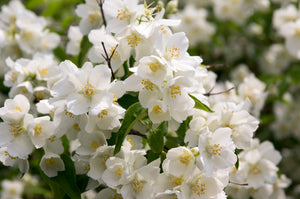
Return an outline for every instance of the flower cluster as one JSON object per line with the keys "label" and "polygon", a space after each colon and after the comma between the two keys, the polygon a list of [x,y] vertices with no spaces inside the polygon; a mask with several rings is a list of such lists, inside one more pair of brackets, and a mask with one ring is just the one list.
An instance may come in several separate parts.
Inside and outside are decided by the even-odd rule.
{"label": "flower cluster", "polygon": [[[278,165],[282,158],[280,154],[269,141],[260,142],[254,135],[259,125],[259,118],[267,96],[266,85],[243,65],[232,72],[232,82],[217,81],[217,74],[209,69],[213,66],[203,64],[203,58],[189,54],[189,40],[194,47],[199,42],[207,42],[216,31],[216,27],[207,21],[207,12],[203,9],[197,9],[191,4],[177,14],[169,15],[169,19],[164,18],[177,2],[171,0],[165,9],[162,2],[155,4],[140,4],[138,0],[88,0],[77,6],[75,13],[80,19],[79,26],[70,26],[68,32],[69,41],[65,43],[66,54],[72,55],[69,60],[57,60],[51,51],[60,43],[60,38],[46,29],[46,21],[24,8],[20,1],[14,0],[7,6],[2,6],[0,29],[0,47],[9,53],[5,55],[8,68],[4,80],[4,85],[10,88],[7,99],[0,111],[1,122],[0,141],[0,161],[7,166],[16,166],[23,172],[28,172],[30,167],[29,161],[31,156],[38,154],[40,158],[38,163],[44,178],[49,182],[61,181],[70,183],[66,189],[57,189],[62,193],[75,198],[83,192],[76,188],[75,175],[84,176],[89,183],[83,189],[87,191],[82,197],[92,198],[157,199],[173,198],[186,199],[220,199],[229,197],[238,198],[285,198],[284,189],[291,183],[283,174],[278,176],[279,170]],[[213,0],[200,4],[213,6],[216,17],[234,21],[240,25],[257,10],[264,10],[268,8],[270,1],[253,1],[239,0],[225,1]],[[19,198],[23,188],[21,184],[16,183],[16,188],[12,191],[11,185],[5,181],[3,187],[2,197],[11,194],[13,198]],[[289,38],[297,44],[294,39],[281,31],[281,27],[292,26],[277,15],[277,26],[289,45]],[[18,56],[9,51],[10,47],[23,52]],[[89,46],[88,52],[83,53],[82,46]],[[267,55],[269,63],[274,63],[275,59]],[[280,49],[271,49],[270,51],[280,54]],[[184,19],[181,23],[178,18]],[[185,29],[186,33],[179,31]]]}

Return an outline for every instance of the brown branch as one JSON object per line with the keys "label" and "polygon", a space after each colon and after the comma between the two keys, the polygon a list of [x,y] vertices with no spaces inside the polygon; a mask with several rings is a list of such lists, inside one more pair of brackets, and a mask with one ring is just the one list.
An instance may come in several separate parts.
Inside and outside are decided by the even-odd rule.
{"label": "brown branch", "polygon": [[203,95],[208,97],[212,95],[216,95],[223,94],[229,92],[235,88],[236,87],[233,87],[224,91],[213,93],[211,93],[213,89],[212,89],[207,93],[206,93]]}
{"label": "brown branch", "polygon": [[102,41],[101,43],[104,51],[105,53],[105,57],[102,53],[102,56],[105,60],[107,63],[109,68],[110,68],[113,80],[114,79],[115,79],[114,73],[111,65],[111,60],[118,46],[118,44],[115,46],[110,56],[108,55],[104,42]]}
{"label": "brown branch", "polygon": [[229,180],[229,183],[242,186],[248,186],[248,183],[240,183],[234,182]]}
{"label": "brown branch", "polygon": [[227,67],[227,65],[225,64],[211,64],[206,66],[208,67],[206,68],[216,68]]}
{"label": "brown branch", "polygon": [[97,0],[97,2],[100,8],[100,10],[102,17],[104,26],[106,27],[107,25],[106,19],[104,13],[103,6],[104,0],[98,0],[100,1]]}
{"label": "brown branch", "polygon": [[144,138],[147,139],[147,136],[146,135],[142,134],[138,131],[131,129],[129,133],[127,134],[132,135],[136,135]]}

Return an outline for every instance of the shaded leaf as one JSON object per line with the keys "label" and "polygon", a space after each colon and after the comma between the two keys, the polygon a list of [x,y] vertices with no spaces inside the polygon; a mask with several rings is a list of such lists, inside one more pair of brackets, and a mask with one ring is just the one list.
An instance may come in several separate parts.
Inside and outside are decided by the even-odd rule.
{"label": "shaded leaf", "polygon": [[168,123],[167,121],[163,121],[156,129],[151,129],[147,131],[147,133],[148,143],[151,149],[154,153],[161,153],[163,149],[164,145],[164,136],[167,134],[168,130]]}
{"label": "shaded leaf", "polygon": [[207,105],[203,104],[200,100],[193,96],[194,95],[189,94],[190,97],[195,101],[195,105],[194,108],[206,111],[207,112],[213,113],[211,112],[213,112]]}
{"label": "shaded leaf", "polygon": [[147,109],[143,108],[139,102],[133,104],[129,107],[125,113],[125,115],[121,126],[117,134],[116,140],[116,144],[114,152],[114,154],[117,154],[120,150],[123,142],[125,138],[129,132],[132,128],[135,123],[146,113]]}

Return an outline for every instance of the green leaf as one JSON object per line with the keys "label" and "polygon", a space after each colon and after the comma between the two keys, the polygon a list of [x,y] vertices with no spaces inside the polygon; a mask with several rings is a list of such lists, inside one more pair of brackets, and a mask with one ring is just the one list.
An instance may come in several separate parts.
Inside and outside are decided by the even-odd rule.
{"label": "green leaf", "polygon": [[125,109],[128,109],[131,105],[139,101],[138,99],[138,95],[136,93],[136,96],[134,96],[131,94],[126,94],[124,95],[120,98],[119,98],[117,102],[119,102],[117,103]]}
{"label": "green leaf", "polygon": [[203,104],[200,100],[193,96],[194,95],[189,94],[189,95],[195,102],[195,106],[193,107],[201,110],[205,110],[204,111],[212,113],[213,112],[207,105]]}
{"label": "green leaf", "polygon": [[92,45],[89,41],[88,38],[88,36],[84,36],[81,41],[80,50],[81,48],[81,50],[78,57],[78,64],[77,62],[78,67],[81,67],[85,59],[86,55],[88,52]]}
{"label": "green leaf", "polygon": [[117,134],[116,140],[116,144],[114,152],[114,154],[117,154],[120,150],[123,142],[125,138],[129,132],[132,128],[135,123],[146,113],[147,109],[143,108],[139,102],[137,102],[129,107],[125,113],[125,115],[121,126]]}
{"label": "green leaf", "polygon": [[69,58],[64,49],[60,46],[58,46],[58,47],[53,50],[55,51],[53,51],[56,58],[60,60],[58,61],[64,61],[69,59]]}
{"label": "green leaf", "polygon": [[159,158],[160,157],[159,154],[155,153],[151,150],[148,150],[146,153],[145,157],[147,158],[147,164],[148,164],[153,161]]}
{"label": "green leaf", "polygon": [[154,153],[161,153],[163,149],[164,145],[164,136],[167,134],[168,130],[168,123],[167,121],[163,121],[156,129],[150,129],[147,133],[148,143],[151,149]]}
{"label": "green leaf", "polygon": [[192,116],[188,116],[186,120],[182,122],[176,132],[178,136],[176,139],[177,139],[177,143],[181,145],[184,145],[184,138],[186,134],[186,132],[189,128],[189,124],[192,119]]}
{"label": "green leaf", "polygon": [[81,193],[76,183],[76,177],[75,170],[73,162],[70,158],[69,156],[63,154],[61,157],[64,162],[65,166],[65,170],[60,172],[58,172],[58,175],[54,177],[50,178],[43,173],[41,170],[41,174],[43,178],[48,184],[51,188],[53,192],[54,196],[53,198],[59,199],[63,199],[66,193],[70,198],[75,199],[81,199]]}

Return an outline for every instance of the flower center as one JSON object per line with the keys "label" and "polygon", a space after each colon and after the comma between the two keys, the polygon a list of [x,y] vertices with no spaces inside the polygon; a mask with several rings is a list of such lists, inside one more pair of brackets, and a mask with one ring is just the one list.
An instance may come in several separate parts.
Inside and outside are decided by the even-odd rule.
{"label": "flower center", "polygon": [[56,165],[56,161],[55,158],[51,157],[51,158],[45,160],[45,161],[48,166],[52,166]]}
{"label": "flower center", "polygon": [[152,72],[156,72],[158,69],[160,65],[158,62],[152,62],[148,64],[149,67]]}
{"label": "flower center", "polygon": [[143,190],[144,184],[139,180],[135,179],[132,184],[133,188],[135,192],[139,193]]}
{"label": "flower center", "polygon": [[108,111],[106,110],[102,110],[101,113],[98,114],[98,118],[101,118],[102,120],[103,117],[108,115]]}
{"label": "flower center", "polygon": [[169,52],[171,57],[174,58],[172,57],[178,58],[180,54],[179,50],[181,49],[179,48],[175,48],[173,44],[172,49],[169,49],[168,52]]}
{"label": "flower center", "polygon": [[162,109],[161,106],[157,105],[156,104],[153,108],[153,112],[156,114],[162,113]]}
{"label": "flower center", "polygon": [[93,150],[95,150],[100,146],[100,142],[94,141],[90,144],[90,145]]}
{"label": "flower center", "polygon": [[120,178],[124,170],[123,168],[117,168],[119,169],[115,170],[115,174]]}
{"label": "flower center", "polygon": [[89,22],[92,24],[96,23],[98,20],[99,22],[99,20],[101,17],[100,13],[96,11],[95,12],[89,15],[88,18]]}
{"label": "flower center", "polygon": [[132,35],[129,35],[126,37],[128,42],[128,44],[130,47],[134,47],[138,46],[138,45],[141,40],[141,39],[138,35],[134,34],[130,34]]}
{"label": "flower center", "polygon": [[214,155],[219,155],[220,156],[221,155],[220,151],[221,153],[222,147],[220,147],[220,144],[215,144],[213,145],[209,145],[208,148],[209,152]]}
{"label": "flower center", "polygon": [[17,111],[22,112],[22,110],[19,106],[15,106],[14,109],[15,110],[19,110]]}
{"label": "flower center", "polygon": [[192,191],[197,195],[200,196],[205,194],[206,186],[206,185],[201,183],[199,186],[198,182],[196,185],[195,183],[192,187]]}
{"label": "flower center", "polygon": [[10,124],[9,131],[13,133],[11,134],[14,136],[20,135],[23,131],[23,127],[21,125],[17,124],[12,124],[11,126]]}
{"label": "flower center", "polygon": [[34,130],[35,134],[40,135],[42,132],[42,126],[39,124],[37,124],[34,126]]}
{"label": "flower center", "polygon": [[153,91],[154,85],[150,80],[145,80],[143,79],[141,83],[142,84],[144,85],[143,89],[149,90]]}
{"label": "flower center", "polygon": [[133,138],[127,138],[127,140],[131,145],[131,150],[135,145]]}
{"label": "flower center", "polygon": [[117,19],[122,20],[126,19],[130,17],[130,14],[124,9],[118,9],[117,12],[118,12],[117,17]]}
{"label": "flower center", "polygon": [[89,83],[88,83],[83,87],[82,91],[84,96],[86,97],[90,97],[94,95],[95,95],[96,91],[94,86]]}
{"label": "flower center", "polygon": [[170,180],[171,183],[174,187],[179,186],[182,184],[183,180],[183,176],[182,176],[178,178],[174,176],[172,176],[171,175]]}
{"label": "flower center", "polygon": [[187,151],[184,151],[184,154],[180,156],[180,162],[184,164],[188,164],[193,158],[192,154]]}
{"label": "flower center", "polygon": [[255,175],[259,174],[260,172],[261,174],[261,170],[257,165],[253,165],[251,168],[251,172]]}
{"label": "flower center", "polygon": [[176,98],[178,96],[176,95],[181,95],[181,93],[180,86],[178,86],[172,85],[171,88],[171,96],[172,98]]}

